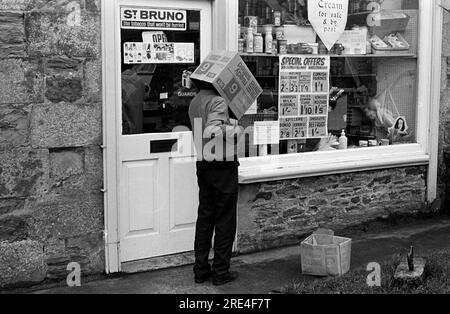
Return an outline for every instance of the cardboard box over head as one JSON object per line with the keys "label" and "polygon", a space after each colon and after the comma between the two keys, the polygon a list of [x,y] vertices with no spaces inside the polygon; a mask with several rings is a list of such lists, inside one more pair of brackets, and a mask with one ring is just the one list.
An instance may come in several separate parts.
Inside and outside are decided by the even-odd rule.
{"label": "cardboard box over head", "polygon": [[211,84],[226,101],[230,109],[239,121],[242,117],[261,94],[263,90],[259,84],[237,52],[219,51],[213,51],[190,77],[194,82],[199,81]]}

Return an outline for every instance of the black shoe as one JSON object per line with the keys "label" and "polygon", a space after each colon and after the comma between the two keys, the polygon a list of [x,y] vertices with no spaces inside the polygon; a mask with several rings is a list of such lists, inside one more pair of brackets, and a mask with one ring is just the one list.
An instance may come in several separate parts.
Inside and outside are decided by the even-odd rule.
{"label": "black shoe", "polygon": [[223,275],[219,275],[213,276],[213,285],[218,286],[226,284],[231,282],[237,279],[238,276],[236,272],[229,272]]}
{"label": "black shoe", "polygon": [[197,284],[201,284],[208,280],[212,276],[212,272],[210,270],[208,273],[202,276],[195,276],[195,281]]}

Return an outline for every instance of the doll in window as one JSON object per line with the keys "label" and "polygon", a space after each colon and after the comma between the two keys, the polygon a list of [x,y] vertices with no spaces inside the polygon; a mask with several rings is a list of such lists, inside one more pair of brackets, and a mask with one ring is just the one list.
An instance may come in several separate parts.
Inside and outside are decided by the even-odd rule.
{"label": "doll in window", "polygon": [[408,124],[407,126],[406,119],[403,117],[398,117],[393,125],[389,130],[389,139],[391,144],[398,143],[410,142],[412,135],[409,131]]}

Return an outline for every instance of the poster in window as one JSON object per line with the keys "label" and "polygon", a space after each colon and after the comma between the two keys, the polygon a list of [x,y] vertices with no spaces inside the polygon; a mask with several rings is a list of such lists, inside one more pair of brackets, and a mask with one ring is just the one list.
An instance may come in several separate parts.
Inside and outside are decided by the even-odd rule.
{"label": "poster in window", "polygon": [[330,56],[300,55],[285,55],[280,57],[280,81],[279,100],[280,140],[288,140],[322,138],[328,136],[328,115],[329,93],[330,65]]}
{"label": "poster in window", "polygon": [[182,63],[191,64],[195,62],[195,58],[194,43],[177,43],[163,42],[159,43],[151,42],[128,42],[124,44],[124,64],[137,64],[141,63],[148,64],[184,64]]}
{"label": "poster in window", "polygon": [[187,11],[183,10],[179,10],[158,8],[138,7],[130,6],[121,6],[121,28],[126,29],[160,30],[175,31],[187,31]]}
{"label": "poster in window", "polygon": [[259,122],[255,122],[254,127],[254,145],[262,145],[279,144],[280,126],[277,121],[261,121]]}

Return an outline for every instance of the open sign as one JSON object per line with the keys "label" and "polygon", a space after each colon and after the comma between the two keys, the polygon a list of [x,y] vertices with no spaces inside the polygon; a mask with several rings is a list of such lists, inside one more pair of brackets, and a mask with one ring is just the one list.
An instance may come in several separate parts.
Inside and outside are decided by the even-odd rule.
{"label": "open sign", "polygon": [[168,39],[165,33],[161,31],[157,31],[153,32],[142,32],[143,42],[148,43],[164,43],[168,42]]}

